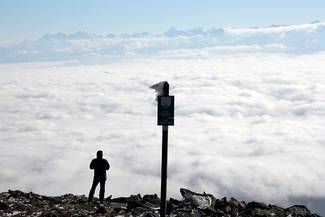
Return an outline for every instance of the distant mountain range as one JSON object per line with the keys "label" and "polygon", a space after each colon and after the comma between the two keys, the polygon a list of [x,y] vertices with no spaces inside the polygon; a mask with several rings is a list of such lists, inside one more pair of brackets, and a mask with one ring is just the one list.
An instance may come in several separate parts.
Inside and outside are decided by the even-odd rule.
{"label": "distant mountain range", "polygon": [[38,61],[67,60],[87,58],[107,57],[114,56],[171,54],[174,55],[188,53],[193,54],[207,52],[214,55],[252,52],[281,53],[299,54],[321,52],[325,50],[325,22],[316,21],[308,24],[290,25],[273,25],[268,27],[260,28],[256,27],[243,29],[237,28],[214,28],[206,30],[199,28],[184,30],[179,30],[172,28],[163,33],[154,34],[146,32],[131,34],[122,34],[120,35],[110,34],[103,36],[80,31],[70,34],[59,33],[53,34],[46,34],[34,41],[30,41],[26,40],[14,45],[6,47],[0,47],[0,63]]}

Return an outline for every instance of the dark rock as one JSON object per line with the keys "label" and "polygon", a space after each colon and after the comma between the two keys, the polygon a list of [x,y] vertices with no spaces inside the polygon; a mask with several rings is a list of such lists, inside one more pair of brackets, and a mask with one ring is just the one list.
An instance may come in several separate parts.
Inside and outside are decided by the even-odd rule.
{"label": "dark rock", "polygon": [[113,208],[112,213],[111,211],[111,216],[121,215],[126,213],[126,210],[122,208]]}
{"label": "dark rock", "polygon": [[155,213],[151,212],[145,212],[141,214],[140,217],[159,217],[159,215]]}
{"label": "dark rock", "polygon": [[143,200],[152,204],[156,206],[160,206],[160,198],[156,195],[158,194],[147,195],[149,194],[143,196]]}
{"label": "dark rock", "polygon": [[111,195],[104,200],[108,203],[110,203],[111,202],[112,196],[113,195]]}
{"label": "dark rock", "polygon": [[130,202],[130,197],[117,197],[119,198],[115,198],[111,199],[111,202],[122,203],[128,203],[129,200]]}
{"label": "dark rock", "polygon": [[232,216],[236,216],[246,208],[246,206],[245,202],[236,200],[235,198],[231,198],[228,202],[226,198],[221,199],[223,200],[216,200],[215,206],[216,210],[222,210],[223,212]]}
{"label": "dark rock", "polygon": [[229,201],[228,204],[230,204],[231,207],[236,208],[240,211],[245,209],[246,207],[246,203],[243,201],[239,201],[232,197]]}
{"label": "dark rock", "polygon": [[178,211],[180,211],[185,212],[183,211],[188,210],[187,214],[188,213],[190,213],[190,211],[192,208],[190,203],[189,202],[181,201],[180,201],[172,198],[171,197],[169,201],[167,201],[167,212],[166,212],[168,215],[172,213],[174,213]]}
{"label": "dark rock", "polygon": [[146,213],[152,211],[150,209],[143,207],[136,207],[131,210],[131,211],[133,215],[138,216],[142,214],[142,213]]}
{"label": "dark rock", "polygon": [[58,209],[50,209],[52,210],[45,211],[39,216],[43,217],[68,217],[69,215]]}
{"label": "dark rock", "polygon": [[147,210],[149,210],[155,207],[152,207],[147,204],[143,201],[134,200],[130,200],[127,204],[127,210],[130,211],[136,208],[140,208],[138,207],[145,208]]}
{"label": "dark rock", "polygon": [[110,202],[125,203],[129,203],[130,201],[132,202],[137,201],[141,201],[142,199],[140,194],[136,195],[132,195],[129,197],[120,197],[111,199]]}
{"label": "dark rock", "polygon": [[104,206],[101,205],[97,208],[96,213],[97,214],[106,214],[107,212],[107,211]]}
{"label": "dark rock", "polygon": [[253,209],[257,208],[262,209],[269,209],[269,208],[266,204],[258,202],[252,201],[253,202],[249,202],[246,207],[245,209]]}
{"label": "dark rock", "polygon": [[8,190],[8,192],[10,195],[10,196],[15,198],[18,197],[26,197],[27,193],[22,192],[22,191],[17,190],[11,191],[13,190]]}
{"label": "dark rock", "polygon": [[9,209],[9,206],[5,203],[0,201],[0,210],[5,210]]}
{"label": "dark rock", "polygon": [[251,214],[252,216],[261,217],[270,217],[274,216],[273,213],[270,212],[270,210],[262,209],[258,208],[254,208],[256,209],[252,210]]}
{"label": "dark rock", "polygon": [[274,205],[270,205],[269,208],[270,206],[270,211],[269,211],[272,216],[281,217],[286,217],[285,211],[286,210],[282,208]]}
{"label": "dark rock", "polygon": [[307,208],[303,205],[295,205],[293,206],[292,206],[286,209],[286,212],[292,215],[292,217],[301,217],[310,216],[311,213],[310,212],[308,208]]}
{"label": "dark rock", "polygon": [[224,209],[225,205],[226,207],[227,202],[227,198],[225,197],[221,199],[216,199],[215,204],[215,210],[220,209],[220,210]]}
{"label": "dark rock", "polygon": [[111,213],[113,213],[117,214],[122,210],[124,209],[121,208],[113,208]]}
{"label": "dark rock", "polygon": [[142,199],[141,195],[139,194],[135,195],[131,195],[130,198],[131,200],[136,201],[141,201]]}

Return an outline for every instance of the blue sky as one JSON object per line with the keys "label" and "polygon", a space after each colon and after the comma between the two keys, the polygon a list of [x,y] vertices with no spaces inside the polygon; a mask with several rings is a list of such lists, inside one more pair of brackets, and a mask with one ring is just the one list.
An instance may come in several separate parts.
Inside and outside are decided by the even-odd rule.
{"label": "blue sky", "polygon": [[35,39],[46,33],[53,33],[60,32],[71,33],[80,30],[98,34],[119,33],[129,32],[128,33],[147,31],[150,32],[162,32],[172,27],[183,29],[200,26],[204,28],[233,26],[238,27],[265,26],[273,24],[283,24],[306,23],[316,20],[325,21],[325,1],[321,0],[289,0],[285,1],[281,0],[219,0],[221,1],[211,0],[198,1],[190,0],[166,0],[162,1],[144,0],[121,0],[117,1],[105,0],[69,0],[31,0],[27,1],[15,0],[0,0],[0,45],[10,44],[25,39]]}

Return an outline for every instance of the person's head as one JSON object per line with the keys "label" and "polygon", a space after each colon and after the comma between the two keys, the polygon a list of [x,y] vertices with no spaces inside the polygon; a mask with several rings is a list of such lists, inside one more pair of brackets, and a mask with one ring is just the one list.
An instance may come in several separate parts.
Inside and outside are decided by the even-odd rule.
{"label": "person's head", "polygon": [[99,150],[97,152],[97,157],[98,159],[102,159],[103,157],[103,151]]}

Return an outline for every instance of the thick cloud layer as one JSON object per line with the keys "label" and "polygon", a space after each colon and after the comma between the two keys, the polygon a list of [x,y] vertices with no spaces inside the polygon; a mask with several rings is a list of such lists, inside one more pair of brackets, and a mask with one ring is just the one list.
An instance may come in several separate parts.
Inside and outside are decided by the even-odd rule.
{"label": "thick cloud layer", "polygon": [[214,54],[254,53],[258,52],[277,53],[304,54],[324,51],[325,47],[325,22],[315,22],[310,24],[293,25],[285,26],[272,26],[264,28],[251,28],[247,29],[225,28],[214,28],[206,30],[199,28],[188,30],[177,30],[173,28],[166,32],[159,34],[143,33],[116,35],[112,34],[105,36],[100,36],[83,32],[78,32],[68,35],[62,33],[52,34],[48,34],[35,41],[25,41],[16,45],[7,47],[0,48],[0,63],[35,61],[40,61],[76,59],[86,61],[115,56],[129,56],[140,55],[149,56],[155,54],[175,52],[183,51],[195,53],[199,50],[204,49]]}
{"label": "thick cloud layer", "polygon": [[76,62],[0,64],[0,166],[0,190],[17,189],[55,195],[69,192],[87,195],[93,174],[87,167],[98,149],[102,149],[111,166],[107,189],[107,193],[117,196],[139,193],[160,192],[161,127],[156,126],[156,105],[154,93],[148,86],[162,80],[169,80],[172,93],[176,98],[176,109],[175,126],[170,128],[169,163],[169,177],[168,184],[169,196],[178,196],[178,187],[187,187],[200,192],[205,191],[220,196],[234,196],[241,199],[258,200],[286,205],[309,198],[316,198],[312,206],[325,197],[325,134],[325,58],[325,54],[297,55],[259,54],[213,55],[202,48],[200,56],[186,51],[177,57],[175,53],[162,54],[149,58],[135,57],[110,59],[106,64],[86,65]]}

